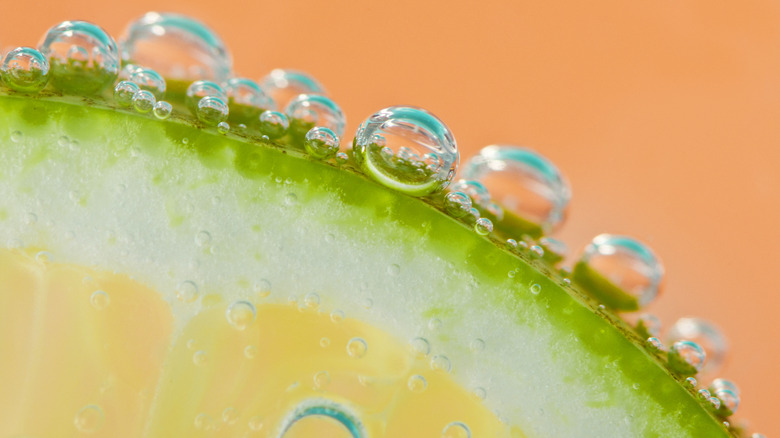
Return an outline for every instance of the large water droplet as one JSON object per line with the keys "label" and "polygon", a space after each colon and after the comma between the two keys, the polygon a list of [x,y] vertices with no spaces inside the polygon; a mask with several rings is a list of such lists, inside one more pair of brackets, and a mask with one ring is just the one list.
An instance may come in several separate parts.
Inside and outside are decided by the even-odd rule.
{"label": "large water droplet", "polygon": [[287,131],[289,127],[289,120],[286,115],[280,112],[267,110],[262,113],[259,117],[260,124],[259,128],[262,133],[272,140],[283,136]]}
{"label": "large water droplet", "polygon": [[198,104],[196,113],[199,120],[204,123],[211,126],[219,125],[227,120],[229,113],[229,108],[225,101],[217,97],[209,96],[201,98]]}
{"label": "large water droplet", "polygon": [[706,359],[701,369],[702,373],[711,375],[718,372],[722,366],[726,356],[728,348],[727,340],[721,330],[714,324],[706,320],[698,318],[679,318],[670,328],[667,333],[666,338],[670,344],[679,340],[687,340],[695,342],[703,349],[706,354]]}
{"label": "large water droplet", "polygon": [[156,71],[148,68],[139,67],[134,69],[129,75],[128,80],[138,85],[141,89],[146,90],[154,94],[157,99],[163,98],[167,87],[165,79]]}
{"label": "large water droplet", "polygon": [[132,99],[132,103],[133,107],[137,112],[142,113],[147,113],[151,111],[156,103],[156,99],[154,94],[147,90],[140,90],[135,93]]}
{"label": "large water droplet", "polygon": [[261,81],[260,86],[273,100],[279,104],[281,108],[286,108],[290,101],[295,97],[301,94],[327,94],[321,84],[309,75],[301,71],[285,69],[274,69],[266,76]]}
{"label": "large water droplet", "polygon": [[29,47],[17,47],[6,54],[3,60],[0,70],[0,74],[5,84],[16,91],[28,93],[36,93],[43,89],[48,83],[50,66],[46,57],[37,50]]}
{"label": "large water droplet", "polygon": [[699,345],[694,342],[686,340],[682,340],[674,343],[671,348],[671,354],[674,354],[678,356],[688,364],[698,371],[700,370],[705,360],[706,356],[705,352]]}
{"label": "large water droplet", "polygon": [[493,226],[492,222],[487,218],[482,217],[476,220],[474,228],[476,232],[480,235],[487,235],[493,231]]}
{"label": "large water droplet", "polygon": [[353,150],[356,161],[367,174],[383,185],[414,196],[423,196],[440,191],[449,184],[457,168],[459,157],[456,142],[451,132],[441,120],[424,109],[404,106],[396,106],[384,109],[367,118],[360,126],[356,134]]}
{"label": "large water droplet", "polygon": [[128,107],[132,106],[133,102],[133,97],[139,90],[140,92],[140,87],[135,83],[128,81],[121,81],[117,83],[114,89],[114,99],[117,104],[121,107]]}
{"label": "large water droplet", "polygon": [[291,126],[294,132],[299,132],[303,135],[315,126],[329,128],[339,137],[343,136],[346,118],[340,107],[332,100],[326,96],[314,94],[300,94],[290,101],[286,107],[285,112],[291,121]]}
{"label": "large water droplet", "polygon": [[[602,234],[595,237],[585,249],[575,269],[575,278],[584,279],[582,275],[589,276],[591,281],[595,281],[593,277],[594,273],[601,276],[637,301],[635,305],[641,308],[653,301],[660,291],[664,270],[660,261],[648,246],[630,237],[607,234]],[[628,306],[624,307],[614,303],[607,303],[612,307],[628,310],[637,310]],[[588,270],[594,271],[589,274]]]}
{"label": "large water droplet", "polygon": [[255,122],[261,113],[266,110],[276,110],[276,104],[260,87],[257,83],[247,78],[230,78],[223,87],[229,99],[228,103],[231,109],[230,119],[235,122],[249,124]]}
{"label": "large water droplet", "polygon": [[340,143],[339,138],[331,129],[323,127],[314,127],[307,132],[304,144],[306,151],[312,156],[319,159],[327,159],[333,157],[338,152]]}
{"label": "large water droplet", "polygon": [[568,183],[558,168],[551,162],[533,150],[521,147],[505,145],[492,145],[484,148],[464,165],[461,176],[465,179],[481,181],[488,189],[494,201],[523,218],[541,226],[546,231],[554,230],[562,223],[571,195]]}
{"label": "large water droplet", "polygon": [[173,110],[172,106],[169,102],[163,101],[159,101],[154,105],[153,112],[155,117],[161,120],[167,119],[171,114]]}
{"label": "large water droplet", "polygon": [[97,405],[87,405],[80,410],[74,417],[74,425],[79,432],[92,434],[100,430],[105,422],[105,417],[102,409]]}
{"label": "large water droplet", "polygon": [[124,61],[151,68],[165,77],[180,79],[205,79],[221,83],[230,77],[232,66],[232,60],[227,48],[219,37],[209,28],[200,22],[180,14],[150,12],[130,23],[120,39],[122,50],[122,57]]}
{"label": "large water droplet", "polygon": [[446,194],[444,201],[444,205],[447,212],[454,217],[458,218],[469,214],[472,207],[472,202],[469,196],[462,192],[457,191],[453,191]]}
{"label": "large water droplet", "polygon": [[238,330],[244,330],[250,326],[255,321],[256,315],[256,311],[254,305],[248,301],[238,300],[229,305],[226,311],[226,317],[231,326]]}
{"label": "large water droplet", "polygon": [[364,428],[360,420],[345,407],[334,402],[326,400],[317,399],[304,401],[290,414],[282,425],[280,437],[303,436],[302,430],[317,431],[317,436],[324,436],[362,438],[366,436]]}
{"label": "large water droplet", "polygon": [[38,47],[42,55],[49,60],[51,71],[51,82],[57,88],[66,92],[85,94],[98,93],[112,84],[118,76],[120,65],[119,53],[116,43],[112,37],[101,28],[94,24],[82,21],[65,21],[48,30]]}

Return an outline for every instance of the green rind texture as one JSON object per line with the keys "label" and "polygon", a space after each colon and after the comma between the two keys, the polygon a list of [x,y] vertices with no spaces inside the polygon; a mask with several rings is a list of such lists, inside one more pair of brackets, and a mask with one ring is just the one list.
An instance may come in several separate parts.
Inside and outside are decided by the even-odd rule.
{"label": "green rind texture", "polygon": [[[0,171],[0,241],[21,238],[26,245],[47,244],[57,258],[126,272],[166,294],[176,317],[184,320],[199,310],[177,303],[172,290],[187,270],[213,271],[213,281],[204,282],[203,293],[222,293],[234,285],[246,283],[254,271],[277,272],[298,259],[301,269],[281,276],[274,282],[289,293],[306,294],[309,290],[290,290],[299,285],[317,285],[325,306],[342,308],[349,317],[364,319],[406,339],[425,333],[435,350],[451,357],[454,377],[464,385],[487,388],[486,404],[510,424],[518,425],[528,437],[557,436],[712,437],[729,436],[721,424],[683,387],[625,326],[576,289],[569,287],[541,262],[527,260],[500,248],[499,242],[484,238],[427,202],[388,190],[357,173],[350,164],[344,168],[307,157],[299,151],[203,130],[182,119],[162,121],[77,98],[28,98],[0,95],[0,157],[6,164]],[[161,210],[135,212],[152,225],[139,224],[126,245],[130,255],[110,246],[122,237],[90,239],[91,217],[99,215],[101,222],[122,221],[138,204]],[[44,212],[43,198],[55,200],[58,194],[76,199],[66,208],[60,207],[50,229],[26,230],[21,219],[29,205]],[[218,250],[199,255],[197,267],[176,258],[200,227],[211,230]],[[132,181],[115,200],[106,186],[127,176]],[[469,351],[469,341],[479,336],[488,347],[478,355]],[[263,248],[267,240],[284,233],[274,256]],[[67,223],[75,229],[75,238],[60,235],[58,225]],[[438,332],[427,328],[432,317],[443,322]],[[401,272],[393,278],[384,268],[398,264]],[[368,310],[360,303],[369,294],[375,304]],[[10,140],[16,130],[24,134],[22,142]],[[56,144],[61,135],[69,138],[68,146]],[[285,303],[287,294],[275,295],[271,298]],[[142,253],[150,248],[159,252],[145,258]],[[167,221],[162,228],[154,225],[159,217]],[[535,284],[542,289],[537,295],[530,291]]]}

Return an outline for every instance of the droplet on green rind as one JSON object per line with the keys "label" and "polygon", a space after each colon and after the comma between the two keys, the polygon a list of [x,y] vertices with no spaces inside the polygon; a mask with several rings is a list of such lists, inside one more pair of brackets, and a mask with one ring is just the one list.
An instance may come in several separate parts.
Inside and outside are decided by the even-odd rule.
{"label": "droplet on green rind", "polygon": [[595,297],[606,306],[613,309],[628,311],[635,311],[639,309],[639,304],[636,298],[624,291],[602,275],[592,268],[587,263],[579,262],[574,266],[572,275],[575,282],[586,291]]}

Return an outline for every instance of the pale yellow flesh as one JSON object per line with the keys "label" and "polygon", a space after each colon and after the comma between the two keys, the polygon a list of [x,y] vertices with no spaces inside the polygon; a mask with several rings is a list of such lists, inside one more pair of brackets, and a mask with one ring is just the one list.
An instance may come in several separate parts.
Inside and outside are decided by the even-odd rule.
{"label": "pale yellow flesh", "polygon": [[[478,397],[456,384],[447,372],[432,369],[429,356],[412,351],[408,343],[358,320],[334,318],[311,303],[264,304],[261,295],[249,299],[257,308],[256,318],[242,331],[228,323],[225,312],[229,304],[216,295],[202,296],[203,310],[184,325],[183,331],[173,336],[174,315],[158,293],[121,274],[106,273],[46,260],[45,253],[0,250],[0,283],[6,291],[0,295],[0,383],[0,436],[97,436],[114,437],[279,436],[284,424],[298,405],[318,398],[337,403],[359,418],[368,437],[440,437],[448,423],[461,422],[469,426],[472,436],[493,437],[509,436],[509,431],[481,402]],[[326,417],[314,416],[295,423],[283,437],[349,437],[346,427]],[[369,347],[360,359],[347,353],[349,340],[360,337]],[[409,379],[420,375],[427,384],[421,391],[418,378],[410,390]],[[103,290],[109,299],[92,295]]]}

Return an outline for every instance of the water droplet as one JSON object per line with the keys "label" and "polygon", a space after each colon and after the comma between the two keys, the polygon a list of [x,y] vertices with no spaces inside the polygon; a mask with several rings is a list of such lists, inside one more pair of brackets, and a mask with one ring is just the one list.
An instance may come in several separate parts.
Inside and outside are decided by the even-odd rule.
{"label": "water droplet", "polygon": [[225,134],[229,132],[230,130],[230,125],[226,122],[222,121],[224,122],[219,122],[217,125],[217,131],[221,134]]}
{"label": "water droplet", "polygon": [[531,253],[535,256],[535,257],[540,258],[544,257],[545,253],[545,251],[541,246],[537,245],[531,245],[530,248]]}
{"label": "water droplet", "polygon": [[322,337],[320,340],[320,345],[322,348],[326,348],[329,347],[331,342],[329,338],[327,337]]}
{"label": "water droplet", "polygon": [[74,425],[79,432],[86,433],[95,433],[101,429],[105,421],[105,416],[99,405],[86,405],[75,415],[74,421]]}
{"label": "water droplet", "polygon": [[202,350],[198,350],[200,351],[196,351],[193,355],[193,363],[197,366],[202,366],[206,364],[208,360],[208,356],[206,352]]}
{"label": "water droplet", "polygon": [[159,101],[154,105],[153,112],[158,119],[163,120],[169,118],[173,110],[172,106],[169,102],[163,101]]}
{"label": "water droplet", "polygon": [[442,438],[471,438],[471,434],[470,430],[466,424],[459,422],[453,422],[444,427],[442,434]]}
{"label": "water droplet", "polygon": [[207,96],[200,99],[197,105],[197,109],[196,114],[199,120],[204,123],[211,126],[218,125],[226,120],[229,115],[229,109],[224,100],[218,97],[211,96]]}
{"label": "water droplet", "polygon": [[[372,115],[361,124],[356,134],[353,150],[356,161],[367,174],[383,185],[414,196],[422,196],[437,192],[445,188],[450,182],[457,168],[459,157],[456,142],[451,132],[440,119],[423,109],[414,107],[397,106],[384,109]],[[438,157],[438,165],[426,165],[417,158],[432,153]],[[392,155],[381,152],[386,148],[391,152],[404,147],[411,152]]]}
{"label": "water droplet", "polygon": [[692,388],[696,388],[698,384],[697,379],[694,377],[688,377],[685,379],[687,385]]}
{"label": "water droplet", "polygon": [[39,49],[41,53],[49,62],[51,74],[51,81],[54,86],[62,91],[83,94],[90,94],[97,93],[114,83],[119,73],[120,63],[118,49],[115,40],[101,28],[94,24],[82,21],[65,21],[48,30],[39,44]]}
{"label": "water droplet", "polygon": [[330,129],[323,127],[314,127],[306,133],[304,145],[307,152],[312,156],[319,159],[327,159],[335,156],[335,155],[339,150],[340,141],[338,136]]}
{"label": "water droplet", "polygon": [[387,269],[387,273],[390,275],[395,276],[400,274],[401,269],[399,265],[397,264],[391,264]]}
{"label": "water droplet", "polygon": [[191,281],[183,281],[177,286],[176,291],[177,298],[181,301],[187,303],[192,303],[198,298],[199,292],[197,285]]}
{"label": "water droplet", "polygon": [[429,354],[431,349],[429,341],[427,339],[420,337],[416,337],[410,341],[410,345],[413,352],[419,357],[423,357]]}
{"label": "water droplet", "polygon": [[225,84],[224,89],[228,97],[228,103],[231,109],[230,120],[248,124],[255,121],[264,110],[276,110],[276,104],[260,87],[255,81],[245,78],[231,78]]}
{"label": "water droplet", "polygon": [[681,340],[674,343],[671,349],[672,353],[677,355],[698,371],[700,370],[705,360],[705,352],[699,345],[694,342],[685,340]]}
{"label": "water droplet", "polygon": [[667,342],[671,343],[680,340],[687,340],[695,342],[702,348],[706,355],[706,359],[701,369],[702,372],[711,375],[718,372],[722,366],[728,350],[728,345],[725,337],[720,329],[714,324],[706,320],[698,318],[681,318],[669,328],[666,336]]}
{"label": "water droplet", "polygon": [[326,96],[315,94],[300,94],[290,101],[286,107],[285,112],[290,119],[292,124],[297,126],[296,130],[302,133],[307,132],[314,127],[322,127],[330,129],[339,138],[343,136],[346,119],[340,107],[332,100]]}
{"label": "water droplet", "polygon": [[487,188],[481,182],[470,180],[460,179],[450,187],[450,191],[453,192],[459,191],[467,195],[473,202],[475,204],[483,207],[489,205],[491,201],[491,196]]}
{"label": "water droplet", "polygon": [[255,293],[261,298],[264,298],[270,295],[271,291],[271,284],[269,280],[265,279],[261,279],[255,283],[254,288]]}
{"label": "water droplet", "polygon": [[337,323],[341,322],[344,320],[345,316],[344,312],[338,309],[336,309],[330,313],[330,318],[332,322]]}
{"label": "water droplet", "polygon": [[227,407],[222,413],[222,421],[229,425],[234,425],[238,421],[239,417],[238,413],[235,408],[231,407]]}
{"label": "water droplet", "polygon": [[6,54],[0,68],[0,74],[5,84],[9,87],[16,91],[28,93],[36,93],[42,90],[47,84],[49,80],[49,62],[38,50],[28,47],[17,47]]}
{"label": "water droplet", "polygon": [[344,152],[337,152],[335,156],[336,163],[340,165],[346,164],[348,162],[349,156]]}
{"label": "water droplet", "polygon": [[432,370],[437,371],[442,371],[448,373],[451,371],[451,363],[448,357],[441,355],[434,355],[430,361],[430,366]]}
{"label": "water droplet", "polygon": [[121,81],[117,83],[114,89],[114,99],[117,104],[121,107],[130,107],[133,103],[133,96],[141,89],[138,85],[132,82],[128,81]]}
{"label": "water droplet", "polygon": [[245,330],[255,321],[256,315],[256,311],[254,305],[248,301],[238,300],[229,305],[226,311],[226,317],[229,324],[238,330]]}
{"label": "water droplet", "polygon": [[301,71],[285,69],[274,69],[265,77],[261,81],[261,88],[276,102],[283,108],[286,107],[293,98],[301,94],[327,94],[322,85],[309,75]]}
{"label": "water droplet", "polygon": [[482,235],[487,235],[493,231],[493,225],[491,220],[483,217],[476,220],[474,227],[477,234]]}
{"label": "water droplet", "polygon": [[185,103],[187,107],[193,114],[197,115],[198,111],[198,107],[201,100],[206,97],[212,97],[217,98],[224,104],[229,101],[227,94],[219,85],[214,82],[205,80],[198,80],[189,85],[186,91]]}
{"label": "water droplet", "polygon": [[407,382],[407,386],[410,391],[416,393],[420,393],[424,391],[427,387],[427,383],[426,379],[422,376],[418,375],[413,375],[409,377]]}
{"label": "water droplet", "polygon": [[541,291],[542,289],[540,285],[538,284],[532,284],[530,287],[530,292],[535,295],[538,295]]}
{"label": "water droplet", "polygon": [[440,329],[442,325],[442,321],[440,319],[436,318],[431,318],[428,322],[428,327],[431,331],[435,331]]}
{"label": "water droplet", "polygon": [[140,90],[134,94],[132,100],[133,107],[137,112],[142,113],[147,113],[151,111],[156,103],[156,99],[153,93],[149,91],[145,90]]}
{"label": "water droplet", "polygon": [[286,115],[280,112],[268,110],[261,113],[259,117],[260,124],[259,128],[262,133],[271,139],[275,139],[283,136],[289,128],[289,120]]}
{"label": "water droplet", "polygon": [[646,341],[648,345],[652,350],[657,351],[662,351],[664,347],[662,342],[656,337],[649,337]]}
{"label": "water droplet", "polygon": [[164,96],[167,87],[165,79],[156,71],[149,68],[137,67],[132,70],[128,77],[128,80],[138,85],[142,89],[151,92],[158,100]]}
{"label": "water droplet", "polygon": [[709,400],[714,409],[717,410],[721,408],[721,400],[716,397],[712,396]]}
{"label": "water droplet", "polygon": [[97,290],[91,294],[90,299],[90,304],[97,310],[104,310],[110,303],[110,298],[106,292],[101,290]]}
{"label": "water droplet", "polygon": [[527,148],[505,145],[492,145],[484,148],[466,163],[462,172],[463,179],[480,181],[490,190],[493,199],[505,208],[512,211],[519,216],[541,226],[548,231],[554,230],[562,223],[571,195],[568,183],[558,168],[548,160],[536,152]]}
{"label": "water droplet", "polygon": [[53,259],[53,258],[52,254],[46,251],[41,251],[35,254],[35,261],[41,264],[46,264],[50,263]]}
{"label": "water droplet", "polygon": [[195,417],[194,421],[194,425],[196,429],[203,430],[208,430],[212,428],[214,421],[212,417],[204,413],[200,413]]}
{"label": "water droplet", "polygon": [[361,338],[356,337],[349,340],[346,347],[349,356],[357,359],[364,357],[367,352],[368,347],[366,341]]}
{"label": "water droplet", "polygon": [[13,130],[10,136],[11,141],[15,143],[19,143],[23,141],[24,137],[24,135],[21,131],[17,130]]}
{"label": "water droplet", "polygon": [[518,249],[518,242],[514,239],[510,239],[507,239],[506,244],[507,249],[514,252],[515,251]]}
{"label": "water droplet", "polygon": [[314,293],[310,293],[306,295],[305,294],[303,301],[304,305],[309,308],[312,309],[319,307],[320,303],[320,298],[318,294]]}
{"label": "water droplet", "polygon": [[555,238],[546,236],[539,239],[539,243],[545,252],[555,255],[558,258],[565,258],[568,252],[568,247],[565,242]]}
{"label": "water droplet", "polygon": [[472,207],[472,202],[469,196],[463,192],[455,191],[451,191],[444,197],[444,205],[447,212],[454,217],[459,218],[469,214]]}
{"label": "water droplet", "polygon": [[289,194],[285,195],[284,201],[287,206],[293,206],[297,204],[297,197],[298,196],[293,193],[287,193]]}
{"label": "water droplet", "polygon": [[733,413],[737,412],[740,402],[740,392],[735,383],[725,379],[719,378],[714,380],[710,386],[711,393],[720,400],[727,409]]}
{"label": "water droplet", "polygon": [[186,344],[187,348],[191,350],[195,349],[195,348],[197,345],[197,343],[195,339],[189,339]]}
{"label": "water droplet", "polygon": [[476,387],[473,392],[476,398],[480,400],[485,400],[487,396],[487,393],[485,389],[481,387]]}
{"label": "water droplet", "polygon": [[258,354],[258,348],[252,345],[249,345],[244,348],[244,356],[248,359],[252,359],[256,358]]}
{"label": "water droplet", "polygon": [[263,426],[262,417],[258,415],[253,417],[248,421],[248,425],[251,431],[257,432],[261,430]]}
{"label": "water droplet", "polygon": [[313,379],[315,388],[320,389],[325,389],[329,385],[331,381],[331,377],[327,371],[319,371],[314,375]]}
{"label": "water droplet", "polygon": [[607,279],[619,288],[637,299],[638,305],[642,307],[652,302],[659,293],[664,273],[663,267],[660,261],[648,246],[630,237],[607,234],[602,234],[595,237],[589,245],[587,245],[581,257],[580,262],[586,265]]}
{"label": "water droplet", "polygon": [[709,400],[711,397],[711,393],[706,389],[699,389],[698,392],[699,397],[704,400],[709,401]]}
{"label": "water droplet", "polygon": [[200,22],[186,16],[177,14],[150,12],[130,23],[121,38],[122,54],[123,60],[154,69],[164,77],[182,79],[206,79],[218,82],[227,81],[232,69],[232,60],[227,48],[219,37],[210,29]]}
{"label": "water droplet", "polygon": [[477,339],[472,340],[470,344],[470,348],[472,352],[477,353],[483,352],[486,346],[485,341],[479,338],[475,338]]}
{"label": "water droplet", "polygon": [[209,232],[204,230],[204,231],[197,232],[199,233],[195,236],[195,241],[196,245],[202,247],[207,245],[210,244],[211,240],[211,236]]}

